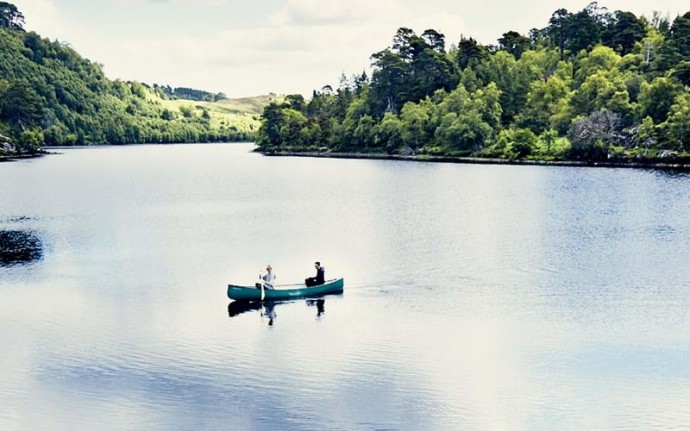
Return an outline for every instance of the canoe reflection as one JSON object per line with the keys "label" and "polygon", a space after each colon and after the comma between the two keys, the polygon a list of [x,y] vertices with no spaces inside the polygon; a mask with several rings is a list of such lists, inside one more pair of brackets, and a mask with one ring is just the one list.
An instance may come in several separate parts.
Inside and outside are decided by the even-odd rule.
{"label": "canoe reflection", "polygon": [[[273,326],[275,320],[277,316],[276,310],[276,306],[296,302],[294,301],[264,301],[263,303],[258,301],[245,301],[237,300],[229,303],[228,308],[228,314],[231,318],[247,312],[256,311],[260,311],[262,316],[267,317],[269,326]],[[309,307],[316,307],[317,314],[316,312],[317,321],[321,319],[325,312],[325,299],[319,298],[321,299],[307,299],[305,304]]]}
{"label": "canoe reflection", "polygon": [[241,314],[251,311],[258,310],[262,308],[261,302],[255,301],[231,301],[228,306],[228,311],[229,317],[234,317]]}

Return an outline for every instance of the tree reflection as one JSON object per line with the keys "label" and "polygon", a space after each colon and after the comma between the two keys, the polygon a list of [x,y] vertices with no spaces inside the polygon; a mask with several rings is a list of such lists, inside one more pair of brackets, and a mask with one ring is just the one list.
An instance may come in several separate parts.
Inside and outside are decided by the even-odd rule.
{"label": "tree reflection", "polygon": [[0,230],[0,266],[10,266],[28,264],[43,259],[43,246],[41,240],[34,232],[30,231]]}

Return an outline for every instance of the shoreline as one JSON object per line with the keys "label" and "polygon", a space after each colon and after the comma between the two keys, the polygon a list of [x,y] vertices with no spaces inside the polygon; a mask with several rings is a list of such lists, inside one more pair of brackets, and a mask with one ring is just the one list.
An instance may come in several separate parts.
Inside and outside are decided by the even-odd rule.
{"label": "shoreline", "polygon": [[26,154],[4,155],[0,155],[0,162],[9,162],[17,160],[31,159],[36,158],[42,157],[46,155],[55,154],[44,150],[42,150],[33,154]]}
{"label": "shoreline", "polygon": [[[373,160],[388,160],[418,162],[464,164],[503,165],[584,167],[607,168],[650,169],[685,171],[690,171],[690,163],[649,161],[614,161],[538,160],[486,158],[450,156],[412,155],[394,155],[378,153],[338,153],[316,152],[282,151],[273,151],[263,152],[257,149],[253,151],[269,157],[294,157],[348,159]],[[6,155],[0,156],[0,163],[41,157],[48,155],[61,153],[46,151],[50,149],[56,150],[65,149],[111,147],[121,145],[98,145],[96,146],[64,146],[46,147],[41,151],[34,154]],[[136,145],[176,145],[174,144],[132,144]],[[249,142],[231,142],[234,143],[251,143]]]}
{"label": "shoreline", "polygon": [[195,145],[218,144],[254,144],[253,140],[249,141],[210,142],[186,143],[141,143],[119,144],[107,144],[85,145],[76,145],[68,146],[64,145],[60,146],[45,146],[39,151],[33,154],[22,154],[0,155],[0,162],[7,162],[19,160],[36,158],[48,155],[58,155],[62,153],[50,150],[77,149],[94,149],[120,147],[141,146],[161,146],[184,145]]}
{"label": "shoreline", "polygon": [[690,171],[690,163],[647,161],[572,161],[556,160],[552,161],[540,160],[523,160],[489,158],[442,156],[411,156],[380,154],[352,153],[293,152],[280,151],[282,152],[259,152],[265,156],[278,157],[300,157],[379,160],[391,160],[417,162],[468,164],[515,165],[540,166],[594,167],[605,168],[661,169],[666,170]]}

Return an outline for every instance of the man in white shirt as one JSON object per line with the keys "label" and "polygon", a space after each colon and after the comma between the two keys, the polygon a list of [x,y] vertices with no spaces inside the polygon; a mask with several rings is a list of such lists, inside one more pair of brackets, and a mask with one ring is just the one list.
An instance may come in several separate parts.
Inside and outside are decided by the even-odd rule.
{"label": "man in white shirt", "polygon": [[260,277],[263,282],[264,288],[272,290],[275,289],[275,282],[276,276],[273,272],[272,274],[272,269],[271,265],[268,265],[266,269],[267,273],[261,276]]}

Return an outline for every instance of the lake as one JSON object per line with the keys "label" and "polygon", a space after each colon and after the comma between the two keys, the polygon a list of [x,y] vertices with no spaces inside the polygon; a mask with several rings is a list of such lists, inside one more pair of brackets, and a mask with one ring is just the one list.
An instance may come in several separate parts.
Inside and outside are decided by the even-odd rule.
{"label": "lake", "polygon": [[[566,167],[441,164],[391,161],[266,157],[251,152],[252,144],[111,147],[56,150],[59,154],[0,165],[0,430],[246,429],[339,430],[577,430],[689,429],[690,423],[690,174],[667,171]],[[345,277],[345,293],[321,299],[251,306],[231,302],[226,295],[227,283],[254,284],[261,269],[271,263],[279,283],[296,283],[313,274],[316,259],[324,263],[327,277]]]}

